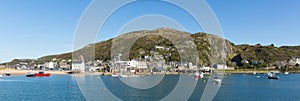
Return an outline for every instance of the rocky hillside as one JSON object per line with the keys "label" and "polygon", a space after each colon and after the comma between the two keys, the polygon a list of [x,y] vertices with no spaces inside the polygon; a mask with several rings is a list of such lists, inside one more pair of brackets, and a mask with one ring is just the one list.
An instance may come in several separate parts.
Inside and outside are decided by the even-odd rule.
{"label": "rocky hillside", "polygon": [[[235,45],[229,41],[214,35],[200,32],[193,34],[190,33],[167,28],[162,28],[154,30],[148,30],[138,31],[127,33],[113,39],[108,40],[92,44],[96,47],[94,52],[96,60],[105,60],[103,61],[111,60],[114,55],[121,53],[122,55],[122,59],[139,59],[148,56],[160,55],[164,60],[169,61],[180,61],[184,59],[187,61],[197,61],[198,64],[205,65],[209,65],[217,63],[226,63],[229,65],[233,64],[238,66],[242,66],[242,60],[255,61],[263,60],[264,62],[269,64],[278,61],[282,61],[291,59],[294,57],[300,57],[300,46],[289,46],[275,47],[274,45],[264,46],[259,44],[255,45],[249,45],[245,44],[241,45]],[[66,53],[64,54],[54,55],[42,57],[36,60],[35,63],[42,63],[50,61],[54,58],[59,59],[72,59],[72,53]],[[75,51],[74,54],[86,55],[90,55],[92,53],[85,52],[89,49],[86,47],[82,49]],[[195,59],[191,56],[199,55],[199,59]],[[15,59],[11,64],[15,63],[16,61]],[[129,51],[129,54],[126,54],[126,51]],[[159,46],[160,48],[156,47]]]}

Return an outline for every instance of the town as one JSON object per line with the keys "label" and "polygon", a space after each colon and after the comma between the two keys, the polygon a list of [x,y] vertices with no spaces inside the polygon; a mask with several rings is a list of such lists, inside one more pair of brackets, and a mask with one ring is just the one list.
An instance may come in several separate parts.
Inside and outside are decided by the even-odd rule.
{"label": "town", "polygon": [[[8,68],[18,70],[32,70],[53,71],[65,71],[68,73],[77,73],[81,72],[92,73],[97,72],[109,74],[109,75],[114,74],[136,75],[139,74],[168,74],[189,73],[193,73],[199,71],[206,72],[208,73],[214,70],[234,70],[234,67],[229,67],[224,64],[214,64],[210,66],[206,66],[198,65],[194,62],[188,61],[165,61],[165,57],[171,56],[173,54],[168,53],[168,55],[163,54],[159,54],[159,52],[153,51],[150,55],[146,55],[142,57],[135,59],[126,60],[122,60],[122,54],[118,54],[114,55],[110,61],[97,60],[91,61],[85,61],[83,54],[79,57],[81,58],[77,60],[67,59],[62,59],[54,58],[50,61],[40,64],[34,64],[35,59],[22,59],[18,61],[21,61],[11,65],[6,64],[0,65],[0,68]],[[155,46],[155,49],[167,51],[171,48],[168,47],[166,48],[162,46]]]}
{"label": "town", "polygon": [[35,59],[16,59],[9,63],[5,63],[0,65],[0,69],[23,70],[49,71],[63,71],[70,74],[83,72],[88,73],[95,73],[95,72],[109,75],[116,74],[130,75],[145,74],[169,74],[192,73],[201,71],[204,72],[221,71],[225,71],[229,73],[265,73],[269,70],[277,71],[286,74],[290,71],[291,72],[299,72],[300,59],[296,57],[289,59],[280,61],[278,60],[272,63],[264,62],[269,60],[266,60],[261,59],[259,60],[252,60],[242,59],[240,55],[236,55],[229,60],[227,60],[226,64],[220,64],[200,65],[195,62],[191,61],[168,61],[165,59],[172,56],[171,52],[168,52],[173,48],[169,46],[160,46],[156,45],[154,50],[150,51],[148,55],[143,51],[139,53],[144,55],[137,58],[129,59],[122,59],[122,54],[114,54],[110,60],[100,60],[86,61],[83,55],[80,56],[80,59],[74,60],[72,58],[64,59],[58,58],[54,58],[49,61],[42,63],[37,63]]}

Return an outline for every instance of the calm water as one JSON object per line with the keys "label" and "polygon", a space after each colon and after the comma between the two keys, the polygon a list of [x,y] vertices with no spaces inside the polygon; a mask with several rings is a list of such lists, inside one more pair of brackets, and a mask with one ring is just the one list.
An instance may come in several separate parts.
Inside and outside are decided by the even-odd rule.
{"label": "calm water", "polygon": [[[262,74],[255,75],[251,74],[246,75],[240,74],[234,74],[236,75],[231,75],[225,78],[221,88],[215,98],[216,101],[226,100],[229,101],[242,101],[240,100],[246,101],[244,100],[253,101],[299,101],[300,99],[300,74],[295,74],[283,75],[277,74],[281,78],[278,80],[272,80],[266,79],[266,77]],[[256,77],[259,76],[261,77]]]}
{"label": "calm water", "polygon": [[[277,75],[281,78],[278,80],[269,80],[262,74],[252,75],[254,74],[233,74],[225,76],[223,83],[214,100],[217,101],[246,101],[244,100],[253,101],[300,101],[300,74],[281,75],[279,74]],[[60,101],[64,100],[71,101],[84,101],[85,99],[78,86],[75,79],[69,75],[51,75],[51,77],[42,77],[28,78],[24,76],[15,76],[5,77],[0,80],[0,100],[11,101],[34,100],[34,101],[39,100]],[[157,85],[149,90],[145,90],[132,88],[123,84],[118,78],[114,78],[105,76],[101,78],[107,88],[111,92],[117,97],[123,100],[143,100],[147,99],[152,101],[161,99],[172,91],[177,82],[178,77],[173,75],[167,76]],[[197,100],[199,101],[205,86],[204,82],[202,81],[206,79],[199,79],[198,84],[189,100]],[[85,78],[89,78],[88,76]]]}
{"label": "calm water", "polygon": [[40,100],[53,101],[62,101],[66,100],[71,101],[85,100],[81,93],[79,88],[77,87],[77,83],[73,80],[71,76],[61,75],[51,75],[51,77],[41,77],[29,78],[24,75],[25,76],[14,76],[4,77],[0,79],[0,100],[3,101],[23,101],[21,100],[30,101],[36,101]]}

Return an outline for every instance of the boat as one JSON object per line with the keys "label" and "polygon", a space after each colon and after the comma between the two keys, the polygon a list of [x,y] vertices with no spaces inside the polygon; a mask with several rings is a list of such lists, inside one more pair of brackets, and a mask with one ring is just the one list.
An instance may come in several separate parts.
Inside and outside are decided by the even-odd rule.
{"label": "boat", "polygon": [[124,75],[120,75],[120,77],[125,78],[129,76],[122,74]]}
{"label": "boat", "polygon": [[203,72],[198,73],[200,72],[196,72],[195,74],[195,78],[203,78],[204,76]]}
{"label": "boat", "polygon": [[10,72],[6,72],[4,73],[6,76],[10,76],[12,74]]}
{"label": "boat", "polygon": [[110,75],[113,77],[118,77],[118,75],[112,74]]}
{"label": "boat", "polygon": [[289,67],[287,65],[285,72],[284,70],[284,74],[286,74],[286,75],[290,73],[288,71]]}
{"label": "boat", "polygon": [[27,73],[26,76],[27,77],[35,77],[35,73],[29,72],[31,73]]}
{"label": "boat", "polygon": [[268,72],[268,79],[279,79],[279,77],[274,75],[276,74],[274,72],[270,72],[269,74]]}
{"label": "boat", "polygon": [[279,79],[279,77],[275,76],[268,76],[268,79]]}
{"label": "boat", "polygon": [[70,71],[66,71],[67,74],[73,74],[80,73],[80,71],[78,70],[72,70]]}
{"label": "boat", "polygon": [[222,79],[218,78],[220,77],[215,77],[214,79],[214,83],[217,84],[221,84],[222,83]]}
{"label": "boat", "polygon": [[50,73],[45,73],[42,71],[38,72],[40,73],[35,73],[35,76],[50,76]]}
{"label": "boat", "polygon": [[0,75],[0,78],[4,77],[2,76],[4,75]]}
{"label": "boat", "polygon": [[115,74],[117,73],[112,73],[111,76],[114,77],[118,77],[120,75]]}

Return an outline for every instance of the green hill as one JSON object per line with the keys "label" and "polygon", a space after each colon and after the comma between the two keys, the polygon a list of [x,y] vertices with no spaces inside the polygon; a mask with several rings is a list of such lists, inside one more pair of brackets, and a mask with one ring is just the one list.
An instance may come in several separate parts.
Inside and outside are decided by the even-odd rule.
{"label": "green hill", "polygon": [[[91,44],[95,46],[95,52],[94,52],[96,60],[105,60],[103,61],[111,60],[113,55],[111,54],[112,46],[117,46],[112,50],[119,49],[130,49],[128,56],[124,54],[125,59],[137,59],[142,58],[146,56],[153,56],[154,53],[162,56],[164,60],[169,61],[176,61],[178,62],[182,60],[180,56],[181,51],[188,47],[193,47],[198,53],[199,58],[197,62],[202,65],[210,65],[216,63],[227,63],[227,65],[238,66],[243,66],[242,60],[246,60],[250,62],[255,61],[263,60],[265,64],[273,64],[277,61],[284,61],[289,60],[295,57],[300,57],[300,46],[289,46],[275,47],[274,45],[264,46],[259,44],[255,45],[249,45],[245,44],[239,45],[235,45],[227,40],[223,40],[219,37],[214,35],[200,32],[193,34],[186,32],[178,31],[173,29],[165,28],[161,28],[154,30],[149,30],[137,31],[124,34],[116,38]],[[50,61],[54,58],[59,60],[66,59],[72,59],[72,53],[64,53],[66,54],[61,54],[41,57],[34,61],[34,63],[44,63]],[[88,55],[92,53],[86,53],[87,47],[84,48],[76,51],[75,50],[74,54]],[[156,46],[160,46],[168,49],[166,50],[160,50],[155,48]],[[192,40],[184,40],[184,35],[188,35]],[[18,59],[9,63],[11,64],[16,64]],[[121,43],[113,43],[119,40],[125,41]],[[127,47],[129,43],[134,45],[131,47]],[[134,44],[129,42],[135,39]],[[169,38],[178,40],[174,42]],[[163,33],[169,33],[165,35],[167,36],[162,36]],[[141,38],[134,39],[139,36]],[[192,53],[187,51],[184,53]],[[183,46],[177,45],[175,44],[180,44]],[[188,54],[191,55],[196,55],[194,54]],[[217,52],[221,50],[222,52]]]}

